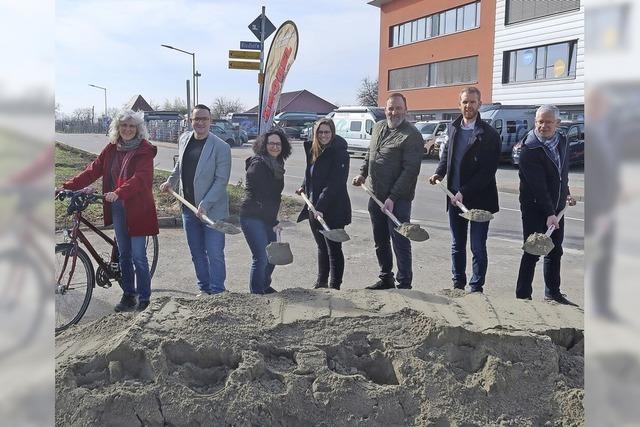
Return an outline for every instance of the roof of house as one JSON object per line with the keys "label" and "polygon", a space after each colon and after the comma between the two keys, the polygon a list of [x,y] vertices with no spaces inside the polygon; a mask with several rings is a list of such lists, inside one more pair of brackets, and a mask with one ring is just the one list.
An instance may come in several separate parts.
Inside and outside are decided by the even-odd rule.
{"label": "roof of house", "polygon": [[[276,113],[285,112],[312,112],[318,114],[326,114],[337,108],[337,106],[304,89],[302,90],[282,93],[280,97]],[[246,111],[248,113],[258,113],[258,106],[254,106],[254,107]]]}
{"label": "roof of house", "polygon": [[141,95],[134,95],[125,106],[125,108],[134,111],[154,111],[154,110]]}

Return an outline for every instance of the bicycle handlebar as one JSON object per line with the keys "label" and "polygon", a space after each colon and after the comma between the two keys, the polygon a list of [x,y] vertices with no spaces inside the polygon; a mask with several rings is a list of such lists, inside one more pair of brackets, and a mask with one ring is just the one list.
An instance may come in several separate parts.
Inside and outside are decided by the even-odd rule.
{"label": "bicycle handlebar", "polygon": [[104,200],[104,195],[87,193],[80,190],[76,191],[64,189],[58,190],[56,188],[54,198],[56,200],[64,201],[66,198],[70,198],[69,206],[67,209],[67,214],[71,215],[75,212],[80,212],[85,210],[90,204],[99,202]]}

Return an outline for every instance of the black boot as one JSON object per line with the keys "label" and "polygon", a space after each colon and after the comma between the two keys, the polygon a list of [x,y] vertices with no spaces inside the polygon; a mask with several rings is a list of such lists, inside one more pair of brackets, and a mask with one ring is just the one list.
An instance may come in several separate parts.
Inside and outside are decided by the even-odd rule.
{"label": "black boot", "polygon": [[374,284],[366,287],[366,289],[373,290],[377,290],[394,289],[395,287],[395,280],[393,279],[380,279]]}
{"label": "black boot", "polygon": [[136,299],[136,295],[132,294],[123,294],[123,295],[119,303],[115,306],[114,310],[117,312],[124,312],[133,311],[136,307],[137,303]]}
{"label": "black boot", "polygon": [[313,287],[313,289],[328,288],[328,282],[324,282],[316,281],[316,282]]}
{"label": "black boot", "polygon": [[341,284],[342,283],[330,283],[329,287],[335,290],[340,290]]}

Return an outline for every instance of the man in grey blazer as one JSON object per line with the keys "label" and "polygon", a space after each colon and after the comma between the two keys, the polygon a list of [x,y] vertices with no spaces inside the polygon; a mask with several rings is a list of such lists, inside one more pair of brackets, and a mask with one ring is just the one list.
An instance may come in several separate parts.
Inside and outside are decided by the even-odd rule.
{"label": "man in grey blazer", "polygon": [[194,265],[200,291],[199,295],[220,293],[225,290],[224,283],[226,276],[224,253],[225,237],[222,232],[207,227],[199,218],[204,214],[212,220],[220,220],[229,216],[229,200],[227,188],[231,167],[231,152],[228,144],[210,132],[211,116],[210,110],[206,105],[198,104],[192,109],[191,120],[193,131],[187,131],[180,136],[178,147],[178,160],[171,174],[165,183],[161,184],[160,189],[167,192],[171,189],[179,188],[182,196],[197,208],[197,215],[183,205],[182,210],[183,225]]}

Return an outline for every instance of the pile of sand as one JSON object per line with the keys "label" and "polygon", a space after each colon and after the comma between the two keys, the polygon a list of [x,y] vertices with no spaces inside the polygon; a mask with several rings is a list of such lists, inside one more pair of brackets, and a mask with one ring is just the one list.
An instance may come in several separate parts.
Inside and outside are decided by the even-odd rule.
{"label": "pile of sand", "polygon": [[483,295],[447,296],[411,291],[371,292],[290,289],[270,296],[227,293],[202,299],[158,298],[144,313],[113,315],[67,331],[56,339],[56,425],[149,425],[243,425],[330,426],[353,425],[392,426],[407,425],[464,426],[583,425],[583,353],[582,312],[572,308],[543,303],[493,299]]}

